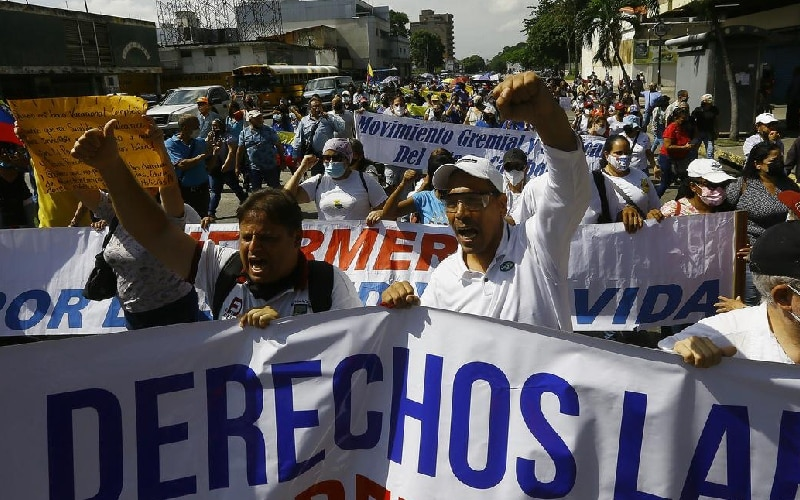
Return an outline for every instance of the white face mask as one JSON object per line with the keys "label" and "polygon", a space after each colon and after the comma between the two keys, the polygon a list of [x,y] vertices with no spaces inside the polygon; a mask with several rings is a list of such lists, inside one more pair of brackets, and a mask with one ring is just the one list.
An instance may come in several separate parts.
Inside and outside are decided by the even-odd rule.
{"label": "white face mask", "polygon": [[612,166],[612,168],[618,172],[622,173],[628,171],[630,166],[630,156],[626,155],[616,156],[610,154],[607,158],[608,164]]}
{"label": "white face mask", "polygon": [[525,178],[525,172],[518,170],[510,170],[508,171],[504,170],[503,174],[506,181],[513,186],[516,186],[522,182]]}

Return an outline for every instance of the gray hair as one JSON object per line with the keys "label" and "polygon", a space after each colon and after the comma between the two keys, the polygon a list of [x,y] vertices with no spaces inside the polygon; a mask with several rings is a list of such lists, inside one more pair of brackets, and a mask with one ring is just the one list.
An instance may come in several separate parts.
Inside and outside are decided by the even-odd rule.
{"label": "gray hair", "polygon": [[774,301],[771,294],[772,289],[778,285],[784,284],[789,286],[800,292],[800,279],[790,277],[752,273],[753,284],[761,296],[762,303],[766,302],[769,305],[773,305]]}

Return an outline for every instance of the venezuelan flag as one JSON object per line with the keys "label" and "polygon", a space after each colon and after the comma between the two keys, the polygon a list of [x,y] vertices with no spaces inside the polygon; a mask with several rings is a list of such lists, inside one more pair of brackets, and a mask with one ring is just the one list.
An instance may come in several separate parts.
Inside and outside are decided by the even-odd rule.
{"label": "venezuelan flag", "polygon": [[369,84],[374,76],[374,72],[370,62],[368,62],[367,71],[367,83]]}
{"label": "venezuelan flag", "polygon": [[15,120],[9,108],[4,101],[0,100],[0,142],[7,142],[16,144],[22,146],[23,144],[14,132],[14,124]]}

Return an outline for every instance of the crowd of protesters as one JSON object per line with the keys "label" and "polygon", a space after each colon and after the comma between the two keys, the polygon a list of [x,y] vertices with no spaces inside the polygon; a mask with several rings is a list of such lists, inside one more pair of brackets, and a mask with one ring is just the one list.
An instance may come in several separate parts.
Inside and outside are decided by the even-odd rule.
{"label": "crowd of protesters", "polygon": [[[177,172],[178,185],[161,193],[161,205],[138,185],[115,150],[114,121],[86,133],[72,150],[75,157],[99,171],[109,192],[32,193],[23,179],[31,164],[23,146],[0,150],[0,228],[33,227],[37,202],[39,226],[87,225],[87,207],[95,219],[119,219],[115,244],[108,247],[109,260],[120,278],[119,293],[130,329],[162,324],[152,318],[161,296],[151,291],[168,282],[171,294],[162,305],[196,303],[195,286],[218,305],[211,308],[215,318],[239,317],[241,325],[267,326],[272,319],[297,313],[298,300],[311,312],[361,305],[351,283],[341,271],[311,264],[299,250],[302,217],[297,203],[314,202],[321,220],[361,220],[371,225],[385,219],[452,226],[460,249],[440,264],[421,298],[406,281],[394,283],[383,293],[383,302],[391,307],[426,305],[570,331],[566,278],[570,238],[578,224],[619,223],[630,233],[646,230],[645,220],[737,209],[748,212],[748,247],[739,250],[740,257],[754,259],[745,300],[720,298],[734,318],[718,328],[739,328],[736,311],[766,304],[763,314],[781,318],[774,330],[780,344],[800,340],[800,269],[785,263],[800,254],[800,247],[781,253],[758,242],[775,232],[796,243],[797,224],[786,224],[794,212],[779,195],[800,190],[787,167],[796,167],[798,143],[784,148],[774,115],[760,113],[742,151],[747,160],[740,176],[730,176],[714,158],[719,112],[712,94],[701,95],[692,111],[688,91],[679,90],[674,101],[641,75],[616,83],[593,74],[570,83],[560,78],[545,79],[523,72],[499,82],[431,81],[389,86],[372,93],[354,85],[333,99],[329,113],[317,97],[309,100],[307,114],[283,99],[271,113],[233,103],[224,118],[209,110],[209,102],[198,100],[198,113],[181,117],[179,133],[153,145]],[[505,153],[499,171],[481,157],[456,157],[444,148],[434,151],[422,172],[369,161],[354,133],[356,115],[366,110],[391,116],[480,127],[535,131],[544,143],[547,171],[533,179],[525,152],[514,148]],[[210,243],[200,248],[180,227],[193,212],[206,225],[216,220],[222,188],[226,183],[239,199],[240,249],[237,253]],[[661,345],[699,366],[708,366],[735,352],[736,338],[708,333],[717,321],[665,339]],[[501,246],[506,258],[518,259],[515,277],[497,274],[495,257]],[[171,278],[135,286],[142,273],[130,271],[137,259],[148,259],[148,273]],[[248,279],[220,293],[219,278],[232,265]],[[770,354],[762,359],[800,362],[800,354],[786,347],[784,358]],[[168,322],[183,322],[201,318],[192,306]],[[114,252],[128,240],[137,250],[115,259]],[[480,283],[487,280],[498,284],[490,297]],[[292,144],[284,144],[279,133],[293,132]],[[283,186],[279,174],[289,167],[291,176]],[[678,195],[661,203],[666,191],[676,188]],[[482,279],[458,279],[468,271]],[[318,298],[320,287],[328,297],[321,303]],[[537,298],[521,304],[520,296]],[[546,230],[558,226],[558,236]]]}

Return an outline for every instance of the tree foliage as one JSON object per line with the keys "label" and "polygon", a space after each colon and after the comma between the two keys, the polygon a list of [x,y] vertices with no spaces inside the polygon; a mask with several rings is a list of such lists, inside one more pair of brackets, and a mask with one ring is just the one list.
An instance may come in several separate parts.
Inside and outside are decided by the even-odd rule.
{"label": "tree foliage", "polygon": [[390,29],[390,35],[394,37],[409,37],[409,28],[408,30],[409,18],[404,12],[397,12],[391,9],[389,13]]}
{"label": "tree foliage", "polygon": [[535,68],[550,68],[559,67],[566,62],[577,63],[577,55],[580,44],[580,37],[576,35],[576,18],[581,9],[587,4],[587,0],[541,0],[536,6],[530,7],[532,11],[530,17],[524,20],[524,31],[527,36],[527,42],[530,53],[530,60]]}
{"label": "tree foliage", "polygon": [[410,57],[413,63],[418,67],[423,67],[428,72],[434,73],[436,67],[440,67],[443,65],[445,48],[440,38],[435,34],[428,31],[420,30],[412,33],[410,39]]}
{"label": "tree foliage", "polygon": [[468,74],[472,74],[484,72],[487,66],[485,61],[482,56],[476,55],[472,55],[460,60],[463,72]]}
{"label": "tree foliage", "polygon": [[533,68],[530,55],[530,51],[526,42],[521,42],[513,46],[505,46],[502,51],[492,58],[488,65],[488,69],[495,72],[503,73],[507,72],[507,64],[519,63],[524,68]]}

